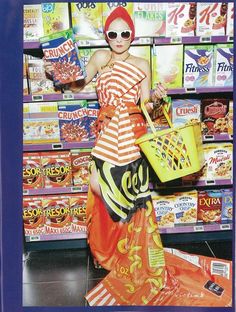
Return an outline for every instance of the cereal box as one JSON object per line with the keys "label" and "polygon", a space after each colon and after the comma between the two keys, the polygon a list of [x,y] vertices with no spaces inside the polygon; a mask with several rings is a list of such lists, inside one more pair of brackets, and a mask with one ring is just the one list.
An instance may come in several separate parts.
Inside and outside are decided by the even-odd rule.
{"label": "cereal box", "polygon": [[214,50],[214,58],[215,62],[214,67],[214,85],[217,86],[233,86],[233,65],[234,53],[233,44],[216,44]]}
{"label": "cereal box", "polygon": [[203,111],[201,112],[202,118],[202,133],[205,135],[212,135],[216,134],[227,133],[228,131],[228,124],[227,115],[229,111],[229,100],[218,98],[220,99],[202,99],[201,110]]}
{"label": "cereal box", "polygon": [[186,45],[184,52],[184,87],[190,87],[188,88],[197,87],[204,87],[213,85],[213,45],[202,45],[190,46]]}
{"label": "cereal box", "polygon": [[45,235],[71,233],[71,218],[69,200],[66,196],[61,196],[57,195],[59,196],[44,196],[42,199],[42,205],[45,218]]}
{"label": "cereal box", "polygon": [[108,1],[110,2],[103,2],[102,5],[102,16],[103,28],[105,24],[105,22],[107,18],[113,10],[119,6],[121,6],[125,8],[128,12],[132,19],[133,19],[133,3],[131,2],[112,2]]}
{"label": "cereal box", "polygon": [[85,193],[79,193],[81,194],[76,194],[70,195],[69,199],[71,215],[71,222],[72,232],[77,233],[85,233],[87,232],[86,219],[86,212],[87,194]]}
{"label": "cereal box", "polygon": [[165,36],[166,24],[166,7],[165,3],[134,3],[133,14],[133,18],[135,26],[135,33],[136,37]]}
{"label": "cereal box", "polygon": [[87,129],[87,100],[76,100],[74,101],[68,101],[58,102],[58,113],[60,132],[60,137],[62,142],[75,142],[88,141],[89,137],[89,133]]}
{"label": "cereal box", "polygon": [[227,115],[226,115],[228,126],[228,133],[229,135],[233,135],[233,103],[232,99],[229,103],[229,111]]}
{"label": "cereal box", "polygon": [[23,15],[24,23],[24,29],[23,33],[24,41],[35,41],[39,40],[39,38],[43,36],[43,26],[42,13],[42,9],[40,4],[34,4],[32,5],[24,5],[23,9],[24,9]]}
{"label": "cereal box", "polygon": [[40,198],[39,197],[25,196],[23,198],[23,216],[24,230],[25,236],[40,235],[44,234],[44,216],[42,206],[42,202]]}
{"label": "cereal box", "polygon": [[208,223],[212,222],[216,222],[220,223],[221,221],[222,198],[222,194],[221,190],[209,190],[205,191],[199,191],[198,194],[198,212],[197,216],[198,222]]}
{"label": "cereal box", "polygon": [[233,37],[234,35],[234,2],[229,2],[228,5],[227,15],[226,30],[226,35],[231,36]]}
{"label": "cereal box", "polygon": [[69,18],[69,12],[68,3],[58,2],[59,3],[53,2],[55,3],[48,2],[50,3],[42,3],[42,13],[43,23],[44,35],[46,36],[51,34],[57,32],[68,29],[70,27]]}
{"label": "cereal box", "polygon": [[166,37],[190,36],[194,36],[195,35],[196,23],[196,3],[193,2],[189,3],[169,2],[168,4],[167,2],[166,15]]}
{"label": "cereal box", "polygon": [[153,75],[152,84],[153,88],[155,88],[157,82],[162,82],[168,89],[174,88],[178,88],[182,87],[182,69],[183,49],[183,45],[162,45],[158,46],[154,46],[153,51],[153,58],[152,71]]}
{"label": "cereal box", "polygon": [[41,166],[41,162],[40,153],[34,152],[30,152],[28,153],[24,153],[23,156],[23,189],[33,189],[42,188],[43,186],[42,170]]}
{"label": "cereal box", "polygon": [[81,187],[86,186],[89,184],[89,164],[91,160],[91,149],[74,149],[72,150],[71,151],[72,173],[73,181],[73,185]]}
{"label": "cereal box", "polygon": [[180,126],[184,125],[184,124],[192,121],[196,121],[200,122],[200,118],[201,112],[200,113],[201,107],[201,101],[196,99],[183,99],[185,100],[179,99],[173,99],[172,102],[172,122],[175,127]]}
{"label": "cereal box", "polygon": [[233,218],[233,190],[231,189],[223,189],[222,192],[222,212],[221,217],[222,221],[226,221],[234,219]]}
{"label": "cereal box", "polygon": [[130,54],[136,56],[136,57],[140,57],[146,59],[149,63],[150,65],[151,63],[151,51],[150,46],[131,46],[129,50]]}
{"label": "cereal box", "polygon": [[197,221],[197,194],[198,194],[196,190],[192,190],[194,191],[184,192],[180,192],[174,193],[175,198],[174,205],[175,224],[181,224],[196,223]]}
{"label": "cereal box", "polygon": [[199,36],[210,36],[225,35],[226,18],[227,10],[227,3],[218,2],[216,3],[206,3],[198,2],[197,5],[197,22],[196,35]]}
{"label": "cereal box", "polygon": [[74,42],[74,38],[72,28],[64,31],[59,32],[40,38],[41,45],[45,59],[51,63],[53,68],[52,74],[53,80],[55,85],[66,84],[75,81],[79,80],[84,79],[86,75],[85,71],[84,66],[79,57],[79,52],[77,47]]}
{"label": "cereal box", "polygon": [[62,152],[56,151],[58,152],[42,152],[41,155],[42,173],[43,171],[44,184],[45,188],[60,187],[67,187],[72,185],[72,173],[70,153],[69,151],[60,151]]}
{"label": "cereal box", "polygon": [[175,197],[172,195],[153,195],[152,198],[154,208],[157,220],[158,226],[161,228],[169,227],[173,227],[174,225],[174,201]]}
{"label": "cereal box", "polygon": [[34,117],[38,116],[39,117],[43,117],[47,116],[45,115],[46,113],[48,117],[57,117],[57,110],[58,112],[57,102],[29,102],[29,109],[30,117],[34,118]]}
{"label": "cereal box", "polygon": [[98,102],[88,102],[87,109],[87,129],[89,137],[89,140],[94,140],[96,136],[96,123],[100,107]]}
{"label": "cereal box", "polygon": [[77,39],[103,39],[102,15],[102,4],[94,2],[79,2],[75,3],[71,3],[71,7],[72,25],[74,33]]}
{"label": "cereal box", "polygon": [[27,65],[28,67],[27,60],[27,55],[25,54],[23,54],[23,95],[28,95],[29,93],[28,85],[27,70],[28,72]]}

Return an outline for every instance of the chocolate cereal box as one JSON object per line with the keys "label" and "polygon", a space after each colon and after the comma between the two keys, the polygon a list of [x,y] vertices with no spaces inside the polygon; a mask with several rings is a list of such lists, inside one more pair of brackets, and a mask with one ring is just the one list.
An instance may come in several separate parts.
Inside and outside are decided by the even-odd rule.
{"label": "chocolate cereal box", "polygon": [[174,213],[175,219],[174,223],[177,224],[187,224],[196,223],[197,221],[197,190],[193,190],[191,191],[174,193],[175,198],[174,205]]}
{"label": "chocolate cereal box", "polygon": [[197,216],[198,222],[209,223],[213,222],[217,222],[220,223],[221,221],[222,198],[222,194],[221,190],[207,190],[203,191],[199,191],[198,194],[198,212]]}
{"label": "chocolate cereal box", "polygon": [[42,9],[40,4],[34,4],[32,5],[24,5],[23,10],[23,18],[24,22],[23,35],[24,41],[37,41],[41,37],[44,35],[43,28]]}
{"label": "chocolate cereal box", "polygon": [[157,220],[158,226],[161,228],[169,227],[173,227],[174,225],[174,201],[175,199],[174,195],[163,195],[153,194],[152,197],[153,204]]}
{"label": "chocolate cereal box", "polygon": [[214,48],[214,58],[215,62],[214,67],[214,85],[217,86],[233,86],[233,65],[234,53],[233,44],[216,44]]}
{"label": "chocolate cereal box", "polygon": [[72,171],[73,185],[81,187],[88,186],[89,182],[89,164],[91,160],[91,149],[74,149],[72,150],[71,151],[71,155]]}
{"label": "chocolate cereal box", "polygon": [[231,189],[223,189],[222,192],[222,210],[221,217],[222,221],[232,221],[233,215],[233,190]]}
{"label": "chocolate cereal box", "polygon": [[196,23],[196,3],[192,2],[190,3],[170,2],[166,4],[166,36],[169,37],[174,37],[193,36],[195,35]]}
{"label": "chocolate cereal box", "polygon": [[201,108],[201,101],[196,99],[173,99],[172,102],[172,122],[174,126],[181,126],[185,124],[186,123],[196,121],[196,122],[200,122]]}
{"label": "chocolate cereal box", "polygon": [[34,152],[26,152],[24,153],[23,154],[23,189],[35,189],[42,188],[43,186],[42,170],[41,165],[41,160],[40,153]]}
{"label": "chocolate cereal box", "polygon": [[128,12],[132,19],[133,19],[133,3],[131,2],[112,2],[108,1],[110,2],[103,2],[102,5],[102,16],[103,28],[105,24],[105,22],[107,18],[113,10],[119,6],[121,6],[125,8]]}
{"label": "chocolate cereal box", "polygon": [[134,20],[136,37],[146,37],[165,36],[166,30],[166,4],[164,3],[138,3],[140,2],[132,4],[134,5],[133,12],[133,18]]}
{"label": "chocolate cereal box", "polygon": [[234,35],[234,2],[229,2],[228,5],[227,15],[226,30],[226,35],[231,36],[233,37]]}
{"label": "chocolate cereal box", "polygon": [[85,233],[87,232],[86,219],[86,212],[87,194],[85,193],[81,193],[79,194],[74,194],[70,195],[69,199],[71,216],[71,228],[73,233]]}
{"label": "chocolate cereal box", "polygon": [[25,237],[26,236],[40,235],[44,234],[44,217],[41,198],[37,197],[28,196],[24,196],[23,199],[23,220]]}
{"label": "chocolate cereal box", "polygon": [[71,7],[72,27],[77,40],[84,39],[103,39],[102,15],[102,3],[90,2],[77,2],[75,3],[71,3]]}

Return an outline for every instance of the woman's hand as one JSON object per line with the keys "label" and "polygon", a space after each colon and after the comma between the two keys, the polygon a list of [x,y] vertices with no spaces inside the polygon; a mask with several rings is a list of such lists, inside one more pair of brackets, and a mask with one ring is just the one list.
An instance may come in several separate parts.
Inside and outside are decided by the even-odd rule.
{"label": "woman's hand", "polygon": [[156,90],[155,88],[151,95],[151,99],[154,103],[158,102],[163,98],[167,96],[167,89],[163,84],[159,82],[159,83],[156,84]]}

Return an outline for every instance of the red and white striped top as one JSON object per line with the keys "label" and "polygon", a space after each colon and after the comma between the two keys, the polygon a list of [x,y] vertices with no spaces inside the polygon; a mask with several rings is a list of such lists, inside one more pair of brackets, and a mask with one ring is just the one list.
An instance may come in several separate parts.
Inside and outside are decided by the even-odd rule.
{"label": "red and white striped top", "polygon": [[99,102],[101,107],[111,106],[115,107],[115,112],[113,116],[106,126],[103,131],[101,131],[91,154],[98,158],[118,166],[121,166],[129,163],[141,157],[139,147],[135,143],[135,135],[133,131],[133,125],[129,116],[127,105],[137,105],[140,95],[140,82],[146,77],[145,73],[135,66],[126,62],[120,61],[116,61],[111,71],[102,73],[97,79],[97,90]]}

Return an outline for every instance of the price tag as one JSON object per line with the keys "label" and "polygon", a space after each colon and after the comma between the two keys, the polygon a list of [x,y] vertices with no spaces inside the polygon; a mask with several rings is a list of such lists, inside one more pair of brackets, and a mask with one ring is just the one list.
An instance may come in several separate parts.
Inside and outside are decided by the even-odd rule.
{"label": "price tag", "polygon": [[182,37],[171,37],[170,43],[171,42],[173,44],[182,43]]}
{"label": "price tag", "polygon": [[232,141],[233,139],[233,135],[229,135],[229,137]]}
{"label": "price tag", "polygon": [[205,36],[207,37],[200,37],[200,42],[203,43],[207,43],[211,42],[211,37],[209,36]]}
{"label": "price tag", "polygon": [[61,143],[55,143],[53,144],[52,145],[52,150],[58,150],[63,148],[63,144]]}
{"label": "price tag", "polygon": [[203,136],[204,140],[209,141],[214,140],[214,136],[212,135],[205,135]]}
{"label": "price tag", "polygon": [[74,99],[74,94],[72,93],[64,93],[63,96],[63,100],[67,100]]}
{"label": "price tag", "polygon": [[205,185],[215,185],[215,183],[216,185],[215,180],[208,180],[204,182],[207,184]]}
{"label": "price tag", "polygon": [[151,38],[139,38],[138,41],[139,44],[150,44],[151,42]]}
{"label": "price tag", "polygon": [[220,224],[220,229],[223,230],[230,230],[231,228],[230,224]]}
{"label": "price tag", "polygon": [[185,93],[196,93],[196,88],[185,88]]}
{"label": "price tag", "polygon": [[32,95],[32,101],[43,101],[43,95]]}
{"label": "price tag", "polygon": [[29,195],[29,190],[28,189],[24,189],[23,191],[23,195]]}
{"label": "price tag", "polygon": [[232,36],[228,36],[227,42],[233,42],[234,41],[234,37]]}
{"label": "price tag", "polygon": [[40,241],[40,236],[30,236],[29,241],[32,241],[30,242],[35,241]]}
{"label": "price tag", "polygon": [[199,232],[204,231],[204,226],[202,225],[197,225],[199,226],[194,226],[194,230],[195,232]]}
{"label": "price tag", "polygon": [[78,46],[90,46],[91,45],[89,40],[79,40],[77,43]]}
{"label": "price tag", "polygon": [[82,187],[76,186],[71,188],[71,192],[81,192],[82,191]]}

